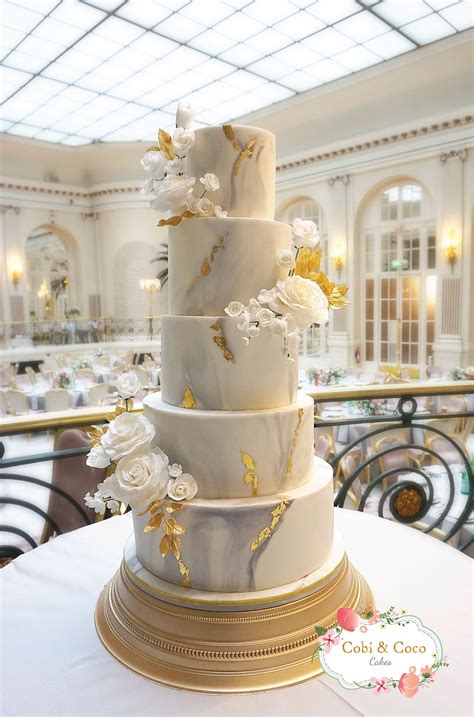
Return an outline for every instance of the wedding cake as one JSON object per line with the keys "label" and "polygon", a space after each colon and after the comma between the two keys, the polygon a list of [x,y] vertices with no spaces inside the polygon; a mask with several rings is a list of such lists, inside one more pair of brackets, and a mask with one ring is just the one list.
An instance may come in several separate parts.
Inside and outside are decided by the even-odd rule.
{"label": "wedding cake", "polygon": [[161,317],[161,391],[146,398],[144,416],[129,412],[136,387],[132,376],[122,378],[118,391],[123,404],[106,432],[97,433],[89,464],[113,469],[87,505],[117,509],[118,500],[132,506],[134,535],[127,544],[122,568],[98,601],[97,628],[106,646],[128,666],[158,681],[178,687],[208,691],[244,691],[269,688],[306,679],[320,671],[315,652],[314,624],[330,623],[340,605],[352,607],[369,602],[370,591],[347,561],[341,541],[333,529],[333,476],[331,466],[314,456],[314,409],[312,399],[297,390],[299,330],[327,321],[329,303],[343,300],[344,289],[321,281],[316,225],[296,219],[293,228],[275,220],[275,138],[270,132],[252,127],[228,125],[191,130],[192,108],[180,105],[174,136],[160,130],[158,144],[148,150],[142,162],[148,175],[143,191],[154,193],[153,208],[169,215],[160,219],[159,226],[169,226],[169,315]]}

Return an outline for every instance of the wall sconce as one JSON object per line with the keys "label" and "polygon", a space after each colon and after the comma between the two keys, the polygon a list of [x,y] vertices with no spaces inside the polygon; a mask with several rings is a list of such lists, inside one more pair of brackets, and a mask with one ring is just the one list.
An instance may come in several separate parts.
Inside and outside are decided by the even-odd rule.
{"label": "wall sconce", "polygon": [[148,293],[149,301],[149,314],[148,318],[149,328],[149,339],[152,340],[153,338],[153,318],[152,311],[153,307],[152,304],[152,300],[153,294],[161,290],[161,281],[157,278],[153,278],[151,279],[141,279],[139,283],[141,289]]}
{"label": "wall sconce", "polygon": [[340,278],[341,272],[344,266],[344,250],[342,244],[338,243],[335,247],[333,252],[331,258],[338,273],[338,278]]}
{"label": "wall sconce", "polygon": [[16,291],[17,289],[22,277],[23,270],[21,262],[19,258],[15,258],[11,260],[9,268],[11,279]]}
{"label": "wall sconce", "polygon": [[442,242],[442,248],[446,258],[451,267],[451,271],[453,272],[455,263],[457,262],[458,256],[458,241],[454,229],[450,229],[447,235]]}

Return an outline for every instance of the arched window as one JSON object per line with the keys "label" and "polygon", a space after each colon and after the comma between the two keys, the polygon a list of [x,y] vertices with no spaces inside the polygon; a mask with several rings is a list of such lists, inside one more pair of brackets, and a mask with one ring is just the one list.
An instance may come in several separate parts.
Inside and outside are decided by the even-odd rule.
{"label": "arched window", "polygon": [[25,250],[27,268],[28,284],[29,317],[36,320],[64,318],[71,309],[76,309],[71,304],[72,257],[62,238],[60,229],[52,225],[43,225],[36,228],[27,239]]}
{"label": "arched window", "polygon": [[400,364],[408,366],[424,366],[430,361],[434,339],[436,282],[436,238],[434,212],[430,198],[420,185],[413,183],[398,183],[386,188],[372,199],[367,206],[362,219],[362,233],[365,261],[362,268],[365,291],[365,361],[385,364]]}
{"label": "arched window", "polygon": [[[288,206],[282,216],[282,220],[292,224],[295,218],[300,218],[306,220],[312,220],[317,224],[320,236],[320,245],[322,252],[321,270],[328,273],[328,235],[324,212],[318,203],[310,198],[297,200]],[[308,358],[310,364],[312,359],[328,353],[327,340],[327,326],[314,326],[303,333],[303,339],[300,346],[302,358]]]}

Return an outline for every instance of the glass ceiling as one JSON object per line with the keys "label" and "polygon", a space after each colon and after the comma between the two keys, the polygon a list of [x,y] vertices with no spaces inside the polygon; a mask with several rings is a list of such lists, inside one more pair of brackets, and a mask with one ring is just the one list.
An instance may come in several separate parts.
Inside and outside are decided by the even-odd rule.
{"label": "glass ceiling", "polygon": [[154,140],[158,126],[172,126],[177,101],[185,97],[200,109],[197,125],[222,123],[469,28],[473,25],[473,0],[207,0],[2,0],[0,89],[2,108],[0,131],[73,146],[98,141]]}

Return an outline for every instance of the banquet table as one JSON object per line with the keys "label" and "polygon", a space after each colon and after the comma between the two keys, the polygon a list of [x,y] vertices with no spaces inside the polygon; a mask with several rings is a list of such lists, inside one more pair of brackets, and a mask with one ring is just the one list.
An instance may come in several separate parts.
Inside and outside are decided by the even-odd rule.
{"label": "banquet table", "polygon": [[368,580],[380,609],[393,605],[416,615],[439,635],[450,666],[439,673],[434,684],[422,690],[412,699],[405,699],[397,689],[381,696],[365,690],[346,690],[326,674],[303,684],[267,693],[240,695],[211,695],[179,692],[145,680],[116,662],[102,646],[96,635],[93,618],[95,604],[100,591],[118,567],[126,539],[133,529],[130,514],[104,521],[59,537],[17,559],[1,571],[3,654],[1,673],[3,698],[2,713],[5,717],[55,715],[63,717],[123,715],[129,717],[147,715],[190,715],[279,717],[354,715],[435,715],[467,717],[472,711],[470,685],[472,671],[470,630],[471,560],[451,547],[408,527],[358,512],[335,509],[336,528],[344,535],[349,558]]}

